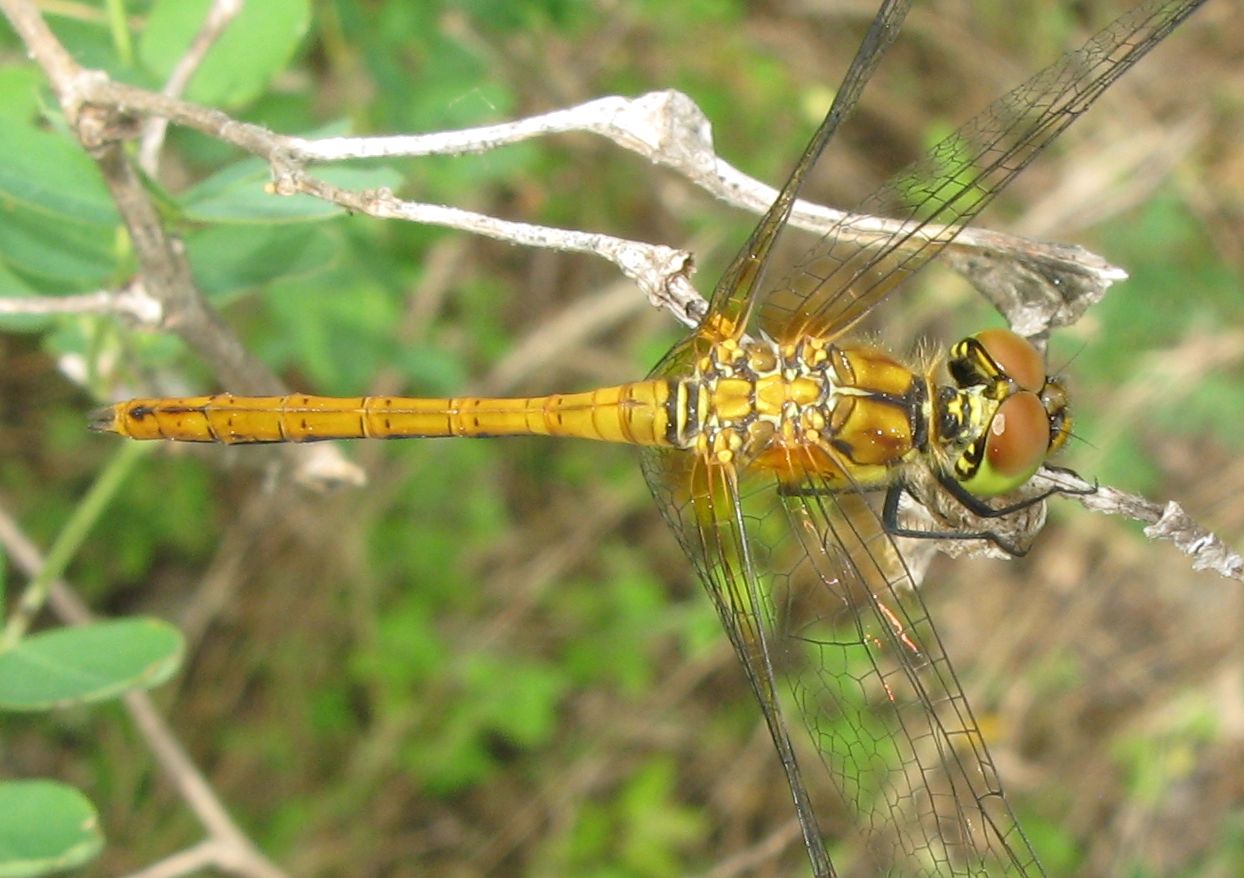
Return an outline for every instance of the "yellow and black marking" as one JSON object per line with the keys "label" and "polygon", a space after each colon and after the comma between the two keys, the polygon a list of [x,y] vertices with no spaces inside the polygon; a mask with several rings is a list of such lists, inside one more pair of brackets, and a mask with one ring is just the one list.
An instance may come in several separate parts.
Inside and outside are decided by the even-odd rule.
{"label": "yellow and black marking", "polygon": [[1039,355],[1021,338],[1006,330],[989,330],[953,345],[947,367],[958,386],[937,384],[932,369],[914,369],[874,345],[837,345],[817,336],[786,343],[726,339],[704,347],[685,372],[579,393],[508,399],[372,397],[332,398],[298,394],[275,397],[214,396],[134,400],[97,412],[91,427],[135,438],[228,443],[303,442],[345,438],[494,437],[520,435],[551,435],[690,450],[713,463],[773,471],[783,484],[795,485],[814,476],[832,486],[880,487],[894,483],[898,469],[926,455],[934,468],[973,490],[990,483],[977,478],[988,458],[994,415],[1017,392],[1038,396],[1049,419],[1049,452],[1060,447],[1070,429],[1065,390],[1039,367]]}
{"label": "yellow and black marking", "polygon": [[929,381],[875,347],[840,347],[815,337],[784,345],[762,342],[742,346],[730,340],[714,346],[698,361],[695,381],[701,392],[688,388],[686,397],[698,400],[699,430],[694,447],[702,454],[720,462],[775,471],[784,484],[796,484],[815,475],[833,484],[878,486],[890,480],[892,471],[923,449],[931,434],[929,423]]}

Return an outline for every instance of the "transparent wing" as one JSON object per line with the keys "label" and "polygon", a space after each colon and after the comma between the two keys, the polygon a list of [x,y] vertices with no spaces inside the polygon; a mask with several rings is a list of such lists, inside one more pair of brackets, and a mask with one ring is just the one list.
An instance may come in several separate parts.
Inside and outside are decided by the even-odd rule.
{"label": "transparent wing", "polygon": [[859,494],[836,492],[814,481],[778,496],[797,546],[797,560],[774,595],[787,610],[779,640],[791,663],[790,687],[824,768],[865,829],[879,873],[896,875],[1042,875],[1038,860],[1007,803],[985,741],[923,601],[894,544],[870,505]]}
{"label": "transparent wing", "polygon": [[[871,874],[913,876],[1044,874],[1004,798],[984,740],[923,603],[892,542],[864,497],[813,483],[780,492],[769,474],[749,474],[685,453],[645,449],[644,472],[659,505],[703,581],[761,707],[789,781],[816,875],[834,875],[814,807],[832,808],[863,833]],[[791,739],[789,716],[808,732]],[[797,761],[809,743],[817,758]]]}
{"label": "transparent wing", "polygon": [[[728,308],[731,314],[754,312],[759,330],[783,342],[808,334],[837,336],[854,324],[904,280],[930,261],[1037,155],[1096,100],[1104,90],[1206,0],[1147,0],[1099,33],[1081,49],[1067,55],[1003,97],[935,147],[922,160],[900,172],[827,233],[790,274],[770,289],[753,285],[746,292],[762,289],[753,306],[741,306],[735,301],[742,293],[715,292],[711,308]],[[834,116],[832,109],[781,194],[791,199],[828,138],[825,128]],[[763,262],[770,249],[760,247],[773,233],[765,228],[781,205],[784,219],[790,208],[780,198],[735,263]],[[891,216],[903,222],[896,231],[880,232],[872,216]],[[723,283],[736,284],[739,279],[728,274]]]}
{"label": "transparent wing", "polygon": [[[765,717],[787,776],[816,876],[835,875],[814,808],[844,808],[864,835],[870,874],[909,876],[1044,875],[1003,794],[987,746],[901,554],[862,495],[818,481],[779,489],[774,477],[682,451],[644,449],[644,472],[654,496],[709,593]],[[1025,166],[1109,86],[1205,0],[1147,0],[1089,42],[999,101],[864,202],[858,213],[837,224],[785,280],[762,294],[764,272],[802,183],[841,120],[849,111],[910,3],[886,2],[856,58],[841,93],[776,200],[715,290],[701,330],[666,355],[653,374],[692,375],[695,358],[716,341],[758,331],[785,343],[807,335],[838,336],[935,255]],[[792,740],[787,717],[798,716],[817,759],[798,760],[800,734]],[[887,213],[900,218],[898,231],[883,231],[866,215]],[[810,462],[790,461],[787,472],[816,471]]]}
{"label": "transparent wing", "polygon": [[770,566],[765,543],[756,541],[744,517],[744,499],[752,489],[740,487],[735,469],[696,455],[645,447],[642,460],[645,477],[662,512],[699,575],[718,612],[719,617],[763,713],[790,788],[816,878],[827,878],[834,875],[786,724],[772,658],[781,652],[768,640],[773,636],[771,606],[764,591],[761,572]]}
{"label": "transparent wing", "polygon": [[766,265],[783,231],[799,192],[808,174],[843,120],[852,112],[882,56],[893,42],[910,7],[912,0],[885,0],[873,20],[835,96],[830,109],[810,141],[776,199],[716,285],[702,329],[707,330],[718,338],[738,338],[748,323]]}

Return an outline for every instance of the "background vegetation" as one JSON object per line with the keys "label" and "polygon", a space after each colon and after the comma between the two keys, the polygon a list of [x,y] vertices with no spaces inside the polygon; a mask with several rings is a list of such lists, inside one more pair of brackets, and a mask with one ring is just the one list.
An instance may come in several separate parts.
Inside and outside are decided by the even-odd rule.
{"label": "background vegetation", "polygon": [[[628,450],[535,440],[359,444],[346,450],[369,474],[368,488],[313,495],[287,479],[280,458],[264,449],[163,448],[136,465],[110,513],[77,554],[67,576],[100,615],[151,613],[178,623],[190,642],[185,670],[156,694],[185,746],[255,842],[294,875],[789,875],[806,867],[775,756],[709,605],[653,507]],[[1244,598],[1239,585],[1189,571],[1187,559],[1127,525],[1060,503],[1031,556],[1014,564],[959,562],[935,565],[925,591],[1027,830],[1057,875],[1226,876],[1244,872]],[[1215,1],[1121,82],[990,210],[985,225],[1088,245],[1132,275],[1052,347],[1077,391],[1078,441],[1063,462],[1117,487],[1175,500],[1239,548],[1244,530],[1244,293],[1244,16]],[[713,120],[719,153],[749,173],[780,181],[825,107],[875,4],[860,2],[328,2],[272,2],[298,22],[297,38],[257,91],[226,65],[188,94],[284,132],[411,133],[493,122],[605,95],[671,87],[687,91]],[[526,250],[407,224],[348,217],[288,227],[286,244],[255,259],[281,271],[214,278],[210,247],[242,247],[248,229],[181,220],[212,298],[251,349],[295,386],[322,393],[574,390],[644,375],[678,332],[637,293],[621,308],[615,270],[595,259]],[[46,547],[118,445],[84,431],[85,412],[131,387],[168,392],[223,390],[168,335],[132,334],[110,317],[6,321],[0,347],[0,500],[25,531]],[[823,202],[850,205],[945,131],[1120,11],[1118,2],[923,2],[836,146]],[[755,221],[598,139],[571,135],[474,157],[394,162],[405,197],[692,248],[705,291]],[[101,811],[109,844],[88,874],[127,874],[201,836],[120,710],[73,710],[42,719],[3,718],[0,772],[67,779],[87,791]],[[146,32],[148,4],[127,5],[131,50],[94,4],[47,4],[55,30],[80,60],[149,86],[179,49]],[[947,340],[991,317],[959,278],[933,270],[883,316],[899,350],[918,337]],[[0,289],[77,292],[108,283],[117,243],[69,228],[45,267],[7,263]],[[195,133],[172,131],[161,185],[181,193],[240,157]],[[45,94],[12,34],[0,29],[0,109],[29,119]],[[509,357],[572,307],[610,315],[518,362]],[[90,366],[89,390],[57,368],[72,361]]]}

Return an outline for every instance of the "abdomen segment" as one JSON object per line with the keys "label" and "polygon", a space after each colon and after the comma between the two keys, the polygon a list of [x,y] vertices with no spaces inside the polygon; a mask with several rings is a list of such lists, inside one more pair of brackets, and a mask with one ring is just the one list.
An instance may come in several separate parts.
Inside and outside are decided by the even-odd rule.
{"label": "abdomen segment", "polygon": [[484,437],[515,435],[568,436],[620,443],[646,445],[670,445],[668,418],[669,382],[658,378],[580,393],[513,399],[368,397],[335,398],[298,394],[276,397],[247,397],[224,394],[197,397],[129,400],[93,413],[90,426],[94,430],[112,432],[134,439],[161,439],[232,444],[249,443],[298,442],[353,438]]}

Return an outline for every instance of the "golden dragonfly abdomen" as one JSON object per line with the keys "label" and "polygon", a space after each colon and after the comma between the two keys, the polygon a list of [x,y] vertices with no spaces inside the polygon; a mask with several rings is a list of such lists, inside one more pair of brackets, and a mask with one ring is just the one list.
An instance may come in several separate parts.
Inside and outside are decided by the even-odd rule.
{"label": "golden dragonfly abdomen", "polygon": [[[1036,396],[1042,385],[1059,386],[1045,376],[1036,351],[1023,339],[1008,331],[989,330],[955,345],[949,366],[958,384],[938,383],[934,368],[913,368],[872,345],[833,344],[816,336],[781,345],[768,341],[720,341],[678,373],[579,393],[516,398],[422,398],[375,396],[338,398],[300,394],[266,397],[237,396],[227,393],[199,397],[134,399],[105,408],[92,415],[91,428],[132,438],[244,444],[364,438],[478,438],[525,435],[559,436],[692,451],[723,464],[772,472],[785,484],[798,485],[815,476],[834,489],[885,487],[899,467],[929,453],[938,457],[944,470],[974,452],[978,466],[986,457],[982,439],[988,434],[994,442],[1021,431],[1032,436],[1021,480],[1060,442],[1068,427],[1063,394]],[[1002,430],[1019,397],[1036,413]],[[1018,383],[1011,373],[1031,372]]]}
{"label": "golden dragonfly abdomen", "polygon": [[578,393],[507,399],[470,397],[452,398],[414,398],[390,396],[328,397],[301,394],[267,397],[236,396],[228,393],[198,397],[135,399],[102,409],[92,416],[91,428],[137,439],[160,439],[231,444],[293,442],[362,438],[496,437],[518,435],[566,436],[637,445],[668,445],[668,405],[671,381],[655,379]]}

